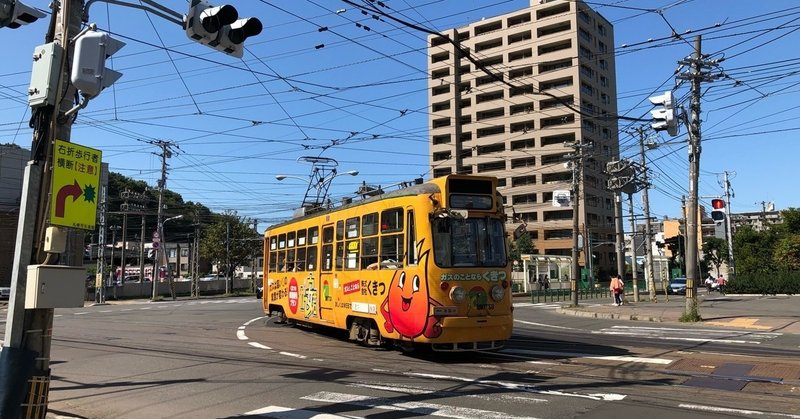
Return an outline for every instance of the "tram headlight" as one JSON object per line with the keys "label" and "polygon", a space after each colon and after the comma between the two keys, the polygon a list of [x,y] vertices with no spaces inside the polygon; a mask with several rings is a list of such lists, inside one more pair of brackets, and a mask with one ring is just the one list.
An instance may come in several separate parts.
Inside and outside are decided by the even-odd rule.
{"label": "tram headlight", "polygon": [[456,303],[462,303],[465,301],[467,293],[463,287],[459,286],[455,286],[451,288],[449,295],[451,300]]}
{"label": "tram headlight", "polygon": [[503,299],[505,294],[505,291],[502,286],[496,285],[492,287],[491,291],[491,295],[494,301],[499,302]]}

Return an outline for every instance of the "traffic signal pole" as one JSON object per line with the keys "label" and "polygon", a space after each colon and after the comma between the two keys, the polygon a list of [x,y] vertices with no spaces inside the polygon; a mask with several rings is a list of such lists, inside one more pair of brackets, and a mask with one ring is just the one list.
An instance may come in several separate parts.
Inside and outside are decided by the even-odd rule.
{"label": "traffic signal pole", "polygon": [[[4,344],[0,363],[3,379],[0,388],[4,394],[0,417],[44,418],[47,410],[50,376],[50,350],[52,334],[53,308],[25,309],[25,300],[28,264],[55,264],[59,255],[54,253],[45,254],[43,250],[45,223],[49,211],[50,169],[52,165],[52,144],[55,139],[70,141],[72,119],[61,116],[72,107],[71,100],[76,92],[68,79],[67,60],[72,54],[69,39],[79,32],[83,7],[83,0],[65,0],[53,12],[49,31],[45,39],[67,47],[58,66],[60,74],[54,87],[56,93],[54,109],[36,109],[31,159],[25,170],[11,282],[12,293],[9,303]],[[75,266],[82,263],[82,251],[61,255],[67,259],[63,264]],[[83,233],[69,235],[68,239],[82,247]]]}

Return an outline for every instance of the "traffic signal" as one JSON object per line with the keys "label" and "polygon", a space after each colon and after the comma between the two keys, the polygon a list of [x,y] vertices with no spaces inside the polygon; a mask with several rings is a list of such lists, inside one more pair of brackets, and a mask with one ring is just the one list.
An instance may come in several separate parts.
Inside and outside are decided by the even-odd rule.
{"label": "traffic signal", "polygon": [[262,23],[256,18],[238,19],[238,12],[233,5],[212,6],[204,0],[192,0],[190,9],[184,20],[184,29],[189,37],[203,44],[238,58],[243,57],[244,41],[249,37],[257,35],[263,30]]}
{"label": "traffic signal", "polygon": [[674,97],[672,91],[668,91],[659,96],[650,97],[649,99],[652,104],[664,106],[660,108],[650,111],[654,120],[651,124],[652,128],[657,131],[661,131],[666,130],[669,135],[674,136],[678,135],[678,122],[676,118]]}
{"label": "traffic signal", "polygon": [[722,199],[712,199],[711,201],[712,209],[711,213],[711,217],[716,224],[720,224],[724,222],[726,217],[725,208],[725,201]]}
{"label": "traffic signal", "polygon": [[7,27],[14,29],[19,28],[20,26],[32,23],[41,18],[45,17],[46,14],[32,7],[28,6],[17,0],[0,0],[0,28]]}
{"label": "traffic signal", "polygon": [[106,33],[97,31],[89,31],[78,38],[75,44],[71,74],[71,80],[73,84],[81,93],[85,97],[90,99],[96,97],[105,88],[111,85],[120,78],[123,74],[105,67],[105,60],[122,48],[126,44],[113,38]]}

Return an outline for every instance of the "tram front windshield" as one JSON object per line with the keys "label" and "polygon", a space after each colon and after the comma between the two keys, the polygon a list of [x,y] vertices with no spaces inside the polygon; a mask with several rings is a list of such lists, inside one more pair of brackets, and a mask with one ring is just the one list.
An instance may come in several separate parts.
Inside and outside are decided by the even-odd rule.
{"label": "tram front windshield", "polygon": [[504,226],[501,220],[494,218],[478,218],[458,219],[453,217],[433,218],[433,231],[434,259],[437,266],[442,267],[503,267],[507,263]]}

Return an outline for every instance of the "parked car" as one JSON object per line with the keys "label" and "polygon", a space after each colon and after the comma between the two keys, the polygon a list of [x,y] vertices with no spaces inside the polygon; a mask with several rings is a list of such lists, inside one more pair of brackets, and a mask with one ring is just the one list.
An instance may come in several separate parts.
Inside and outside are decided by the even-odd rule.
{"label": "parked car", "polygon": [[11,288],[9,287],[0,287],[0,299],[4,300],[8,300],[10,298],[10,294]]}
{"label": "parked car", "polygon": [[207,275],[200,278],[199,277],[199,281],[211,281],[221,279],[216,275]]}
{"label": "parked car", "polygon": [[256,290],[255,294],[257,299],[262,299],[263,293],[263,287],[264,286],[260,285],[256,287]]}
{"label": "parked car", "polygon": [[670,281],[669,286],[667,290],[669,294],[677,294],[684,295],[686,294],[687,282],[686,278],[675,278]]}

